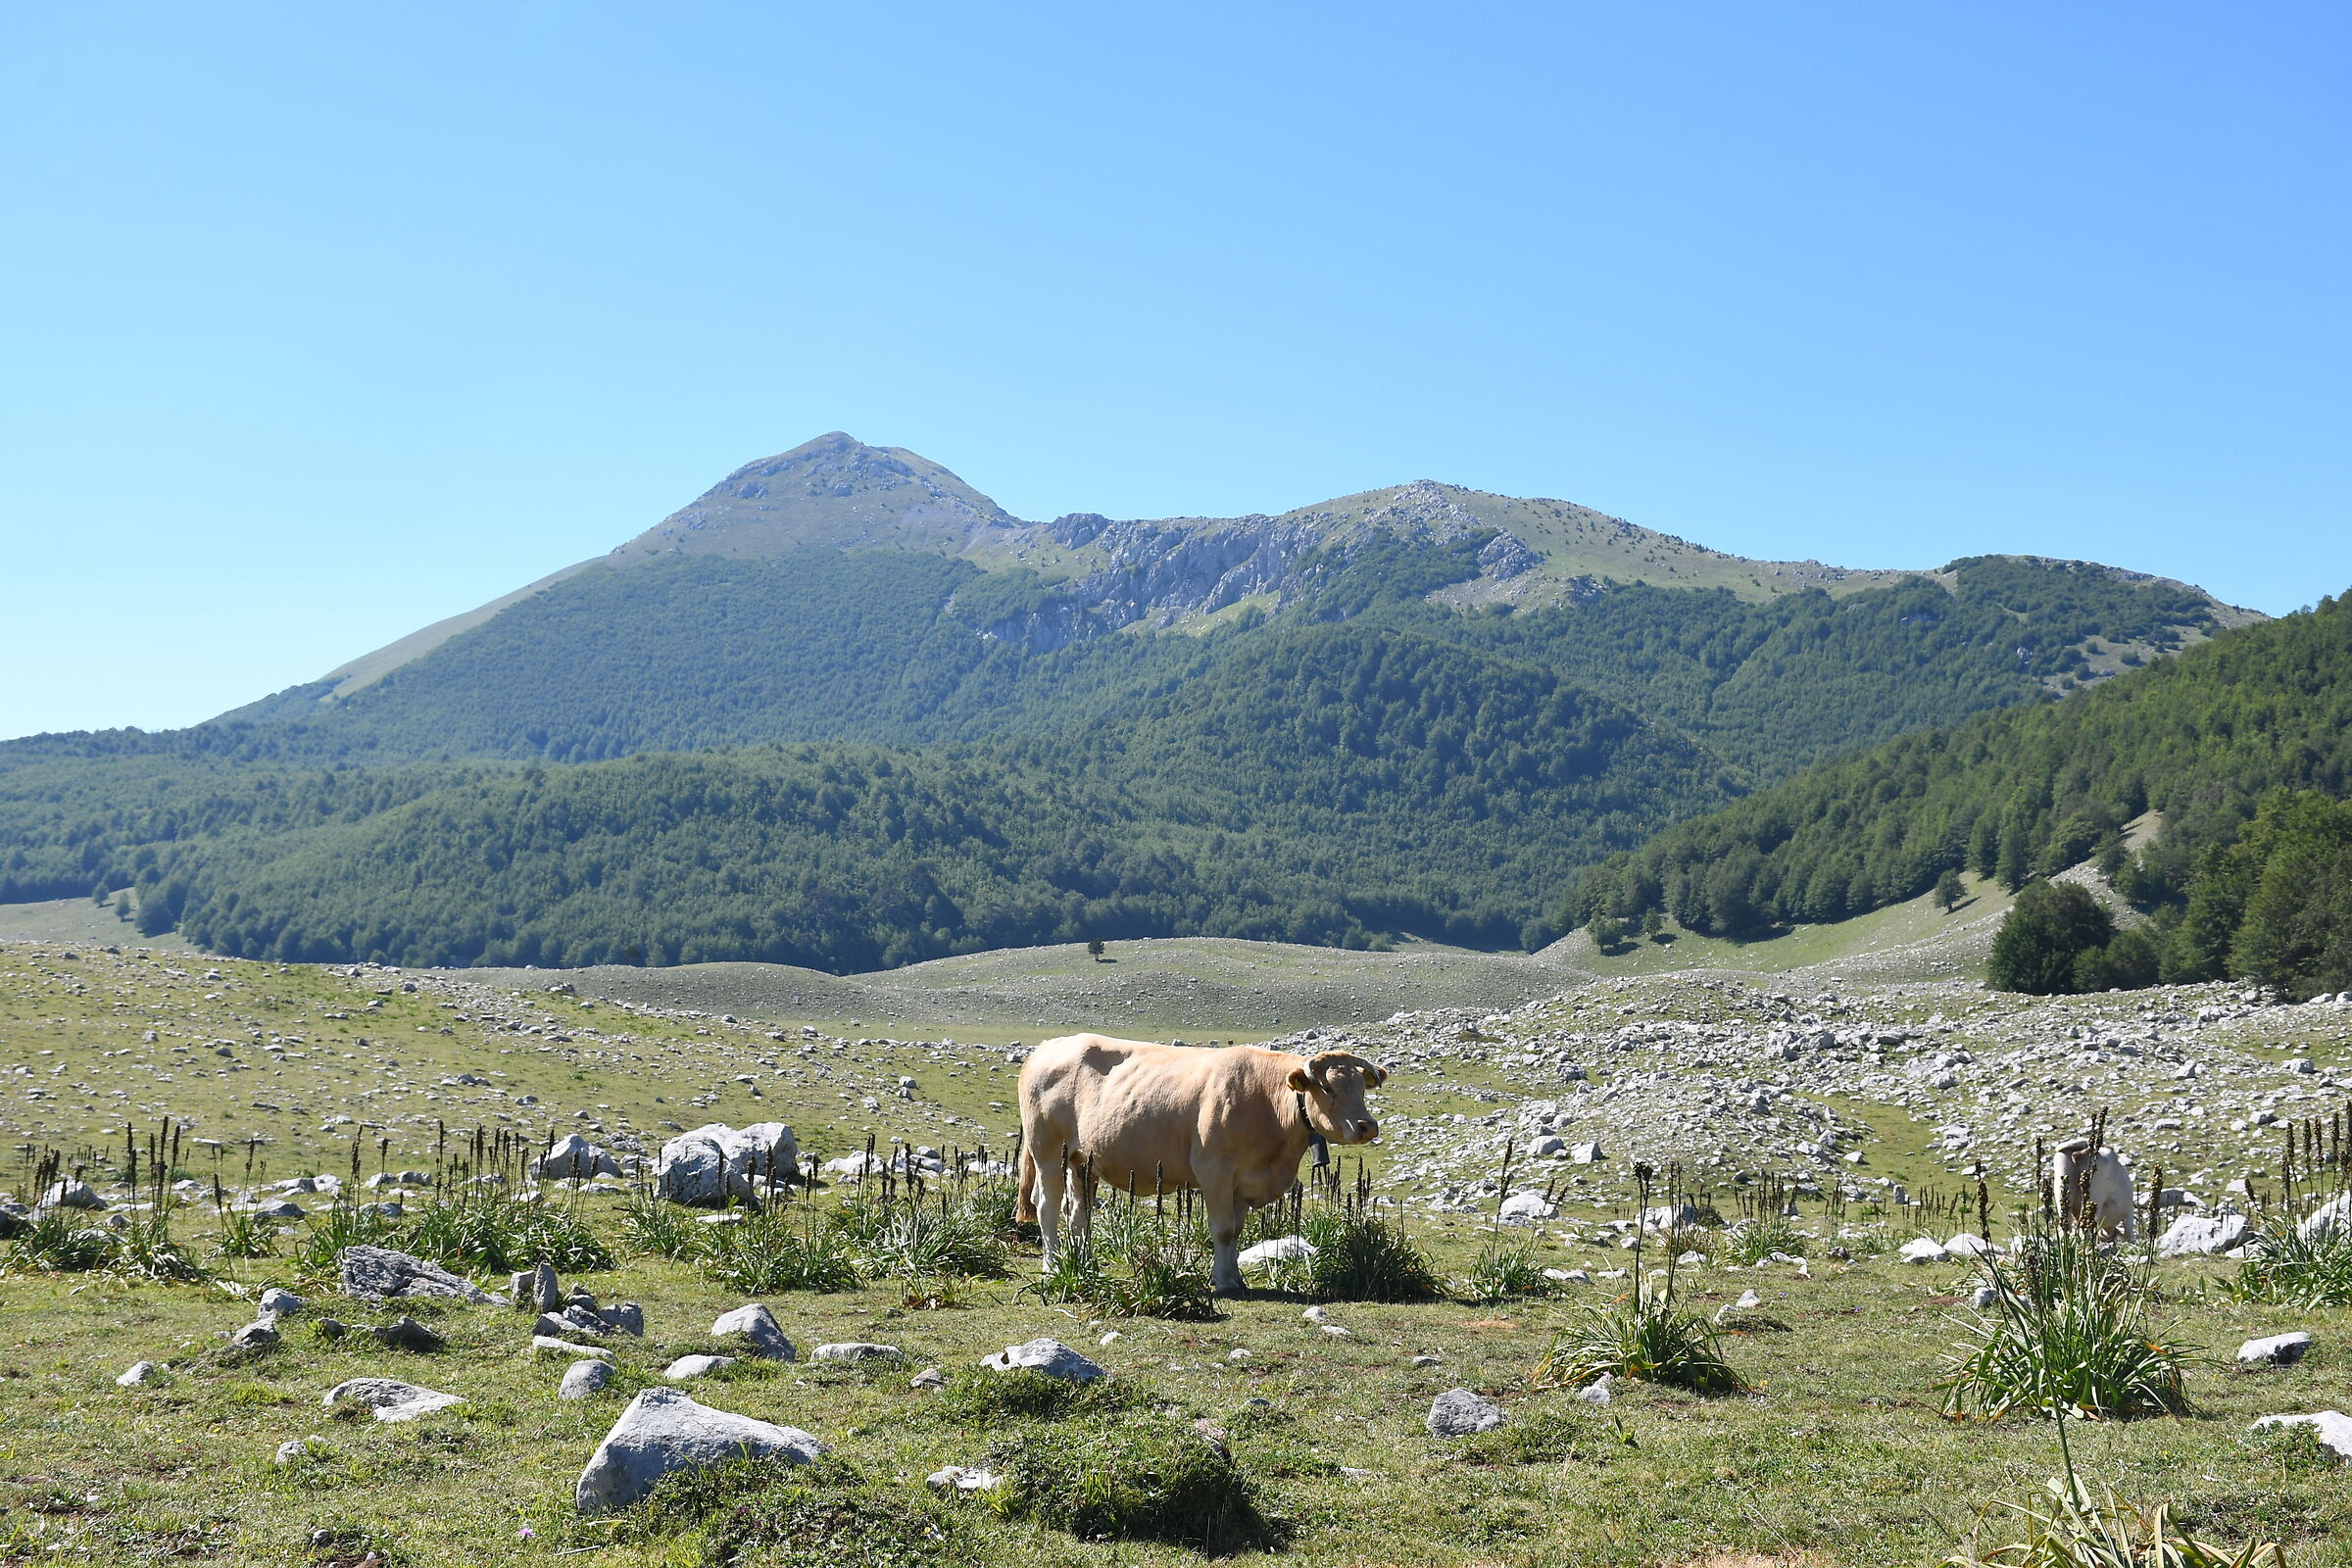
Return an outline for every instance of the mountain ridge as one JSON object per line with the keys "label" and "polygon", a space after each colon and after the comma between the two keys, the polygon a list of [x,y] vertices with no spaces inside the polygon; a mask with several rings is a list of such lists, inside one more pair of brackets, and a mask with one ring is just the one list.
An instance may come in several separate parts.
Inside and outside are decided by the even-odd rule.
{"label": "mountain ridge", "polygon": [[[1147,623],[1156,630],[1195,630],[1249,606],[1273,612],[1319,591],[1330,569],[1382,540],[1441,549],[1476,542],[1471,571],[1428,591],[1433,602],[1465,611],[1496,606],[1511,612],[1586,602],[1619,584],[1724,591],[1752,602],[1814,589],[1838,597],[1922,576],[1949,587],[1955,562],[1939,568],[1847,568],[1815,562],[1772,562],[1728,555],[1565,500],[1509,497],[1423,478],[1267,514],[1129,520],[1076,512],[1041,523],[1018,518],[946,467],[904,448],[874,447],[835,430],[779,454],[745,464],[659,523],[609,551],[363,655],[310,682],[220,716],[280,717],[343,701],[528,599],[598,564],[622,567],[685,556],[771,560],[798,549],[922,551],[968,562],[987,573],[1031,573],[1041,594],[1033,612],[984,628],[1036,654]],[[2054,565],[2094,565],[2121,580],[2154,583],[2199,596],[2216,627],[2262,618],[2183,582],[2119,567],[2018,557]],[[2193,642],[2205,627],[2182,626]]]}

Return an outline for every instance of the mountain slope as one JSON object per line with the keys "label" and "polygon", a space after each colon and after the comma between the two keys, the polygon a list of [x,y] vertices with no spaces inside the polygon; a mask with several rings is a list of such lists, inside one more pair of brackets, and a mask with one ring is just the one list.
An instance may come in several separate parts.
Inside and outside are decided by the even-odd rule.
{"label": "mountain slope", "polygon": [[2352,795],[2352,599],[2326,599],[2313,611],[2238,630],[2059,703],[2010,710],[1913,736],[1806,771],[1712,815],[1679,825],[1587,875],[1567,903],[1565,919],[1664,909],[1694,931],[1746,936],[1785,923],[1835,920],[1924,893],[1943,870],[1966,867],[2015,886],[2032,874],[2061,871],[2116,841],[2125,823],[2150,810],[2162,814],[2163,835],[2139,856],[2132,875],[2179,892],[2197,850],[2232,839],[2267,791],[2289,789]]}

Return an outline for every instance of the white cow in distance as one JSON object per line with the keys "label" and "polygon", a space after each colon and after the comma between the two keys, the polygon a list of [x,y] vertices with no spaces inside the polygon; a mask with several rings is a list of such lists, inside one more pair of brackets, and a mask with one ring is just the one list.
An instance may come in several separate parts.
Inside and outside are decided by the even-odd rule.
{"label": "white cow in distance", "polygon": [[2113,1149],[2094,1150],[2089,1136],[2080,1136],[2058,1145],[2052,1155],[2051,1182],[2056,1206],[2062,1222],[2088,1227],[2103,1239],[2132,1238],[2135,1211],[2133,1181]]}

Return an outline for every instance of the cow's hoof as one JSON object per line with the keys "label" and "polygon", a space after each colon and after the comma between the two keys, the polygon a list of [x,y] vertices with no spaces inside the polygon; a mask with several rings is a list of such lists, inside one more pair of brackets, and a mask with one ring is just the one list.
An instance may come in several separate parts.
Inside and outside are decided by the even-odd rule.
{"label": "cow's hoof", "polygon": [[1221,1297],[1240,1297],[1246,1293],[1246,1285],[1239,1279],[1229,1282],[1216,1282],[1213,1286],[1214,1294]]}

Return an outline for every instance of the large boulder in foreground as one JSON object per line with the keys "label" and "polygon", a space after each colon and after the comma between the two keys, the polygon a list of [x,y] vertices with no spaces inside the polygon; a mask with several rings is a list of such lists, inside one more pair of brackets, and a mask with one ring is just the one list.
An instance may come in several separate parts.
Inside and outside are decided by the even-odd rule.
{"label": "large boulder in foreground", "polygon": [[758,1203],[760,1191],[772,1177],[779,1185],[794,1180],[799,1156],[793,1130],[781,1123],[767,1121],[736,1130],[718,1122],[692,1129],[665,1143],[655,1165],[656,1193],[674,1201],[701,1206],[721,1206],[728,1202]]}
{"label": "large boulder in foreground", "polygon": [[495,1303],[496,1298],[468,1281],[434,1264],[399,1251],[366,1246],[347,1247],[341,1256],[341,1287],[346,1295],[372,1300],[407,1298],[452,1298],[470,1302]]}
{"label": "large boulder in foreground", "polygon": [[583,1514],[627,1508],[641,1502],[662,1477],[681,1470],[710,1466],[745,1457],[794,1464],[808,1463],[827,1450],[826,1446],[810,1433],[707,1407],[679,1390],[655,1388],[640,1392],[602,1441],[580,1477],[575,1490],[575,1507]]}

